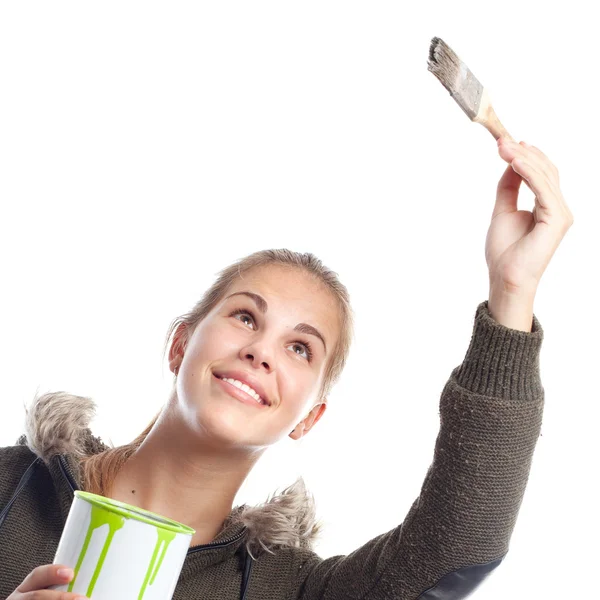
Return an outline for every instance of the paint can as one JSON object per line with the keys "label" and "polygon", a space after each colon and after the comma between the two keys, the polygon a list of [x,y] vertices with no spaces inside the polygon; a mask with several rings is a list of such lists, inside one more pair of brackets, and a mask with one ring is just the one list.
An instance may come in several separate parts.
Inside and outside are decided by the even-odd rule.
{"label": "paint can", "polygon": [[70,583],[62,586],[53,586],[54,589],[82,594],[94,600],[169,600],[172,596],[192,538],[195,531],[187,526],[131,505],[98,495],[75,490],[75,496],[58,547],[54,563],[71,567],[76,575]]}

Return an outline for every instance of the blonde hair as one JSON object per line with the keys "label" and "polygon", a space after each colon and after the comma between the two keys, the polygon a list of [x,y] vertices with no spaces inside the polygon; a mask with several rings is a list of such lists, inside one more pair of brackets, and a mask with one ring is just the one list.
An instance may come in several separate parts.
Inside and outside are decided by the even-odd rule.
{"label": "blonde hair", "polygon": [[[354,333],[353,324],[354,319],[347,288],[340,282],[336,273],[330,270],[316,257],[310,253],[299,253],[284,249],[273,249],[259,251],[239,260],[218,273],[217,279],[190,311],[172,321],[165,340],[164,352],[166,352],[175,332],[182,325],[186,325],[189,337],[198,325],[224,297],[237,278],[254,269],[269,265],[275,265],[301,269],[305,272],[312,275],[330,291],[337,301],[340,319],[340,335],[326,366],[318,398],[325,398],[339,378],[347,361]],[[110,448],[100,453],[83,458],[81,464],[83,485],[85,490],[103,495],[107,494],[118,471],[130,456],[137,450],[153,427],[159,415],[157,415],[141,434],[128,444],[114,448]]]}

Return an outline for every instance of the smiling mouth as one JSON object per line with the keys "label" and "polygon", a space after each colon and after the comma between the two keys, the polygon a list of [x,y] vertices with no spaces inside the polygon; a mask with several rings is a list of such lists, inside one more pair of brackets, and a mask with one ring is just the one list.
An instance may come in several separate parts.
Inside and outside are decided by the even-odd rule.
{"label": "smiling mouth", "polygon": [[242,383],[241,381],[230,378],[224,378],[213,373],[213,376],[224,383],[224,384],[233,388],[245,399],[260,406],[269,406],[269,403],[263,399],[260,395],[247,385]]}

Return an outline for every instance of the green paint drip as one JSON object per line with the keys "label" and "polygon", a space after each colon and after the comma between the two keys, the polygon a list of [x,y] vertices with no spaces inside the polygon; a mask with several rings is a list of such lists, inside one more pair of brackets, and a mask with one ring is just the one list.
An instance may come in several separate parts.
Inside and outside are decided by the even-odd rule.
{"label": "green paint drip", "polygon": [[[145,592],[148,585],[152,585],[154,582],[161,566],[170,542],[175,538],[176,533],[158,528],[156,530],[158,537],[150,563],[137,600],[142,600]],[[162,551],[160,555],[160,558],[157,563],[157,557],[162,545]]]}
{"label": "green paint drip", "polygon": [[111,543],[116,532],[124,526],[125,518],[120,515],[100,508],[92,504],[90,522],[84,543],[74,570],[74,577],[68,586],[68,591],[72,592],[75,583],[81,566],[84,560],[94,530],[106,525],[109,527],[109,532],[105,542],[93,575],[86,593],[86,597],[90,598],[100,573]]}

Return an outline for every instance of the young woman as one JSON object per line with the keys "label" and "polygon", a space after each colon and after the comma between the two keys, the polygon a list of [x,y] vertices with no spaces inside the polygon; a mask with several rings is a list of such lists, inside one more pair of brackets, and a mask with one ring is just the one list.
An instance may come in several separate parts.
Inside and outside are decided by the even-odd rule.
{"label": "young woman", "polygon": [[[316,426],[326,410],[328,393],[344,368],[352,335],[352,314],[346,289],[313,255],[279,251],[258,252],[227,268],[192,311],[175,321],[167,337],[169,366],[175,375],[174,388],[158,418],[136,439],[125,447],[108,448],[87,429],[94,408],[90,400],[59,393],[39,397],[29,412],[27,431],[16,446],[0,450],[0,597],[12,600],[72,600],[75,595],[46,589],[72,579],[70,570],[51,564],[76,489],[85,489],[136,505],[184,523],[196,530],[174,596],[176,600],[208,598],[213,600],[254,599],[422,599],[463,598],[504,558],[524,492],[542,417],[543,391],[537,366],[543,331],[533,313],[533,302],[542,273],[573,220],[560,191],[557,170],[541,151],[529,145],[499,140],[499,155],[510,164],[501,178],[485,248],[490,280],[490,298],[478,306],[471,341],[463,363],[453,371],[440,397],[441,424],[433,460],[418,497],[402,524],[349,554],[323,560],[310,549],[317,528],[311,501],[300,481],[259,507],[232,507],[237,491],[265,450],[285,436],[298,440]],[[536,195],[534,212],[517,210],[517,196],[523,178]]]}

